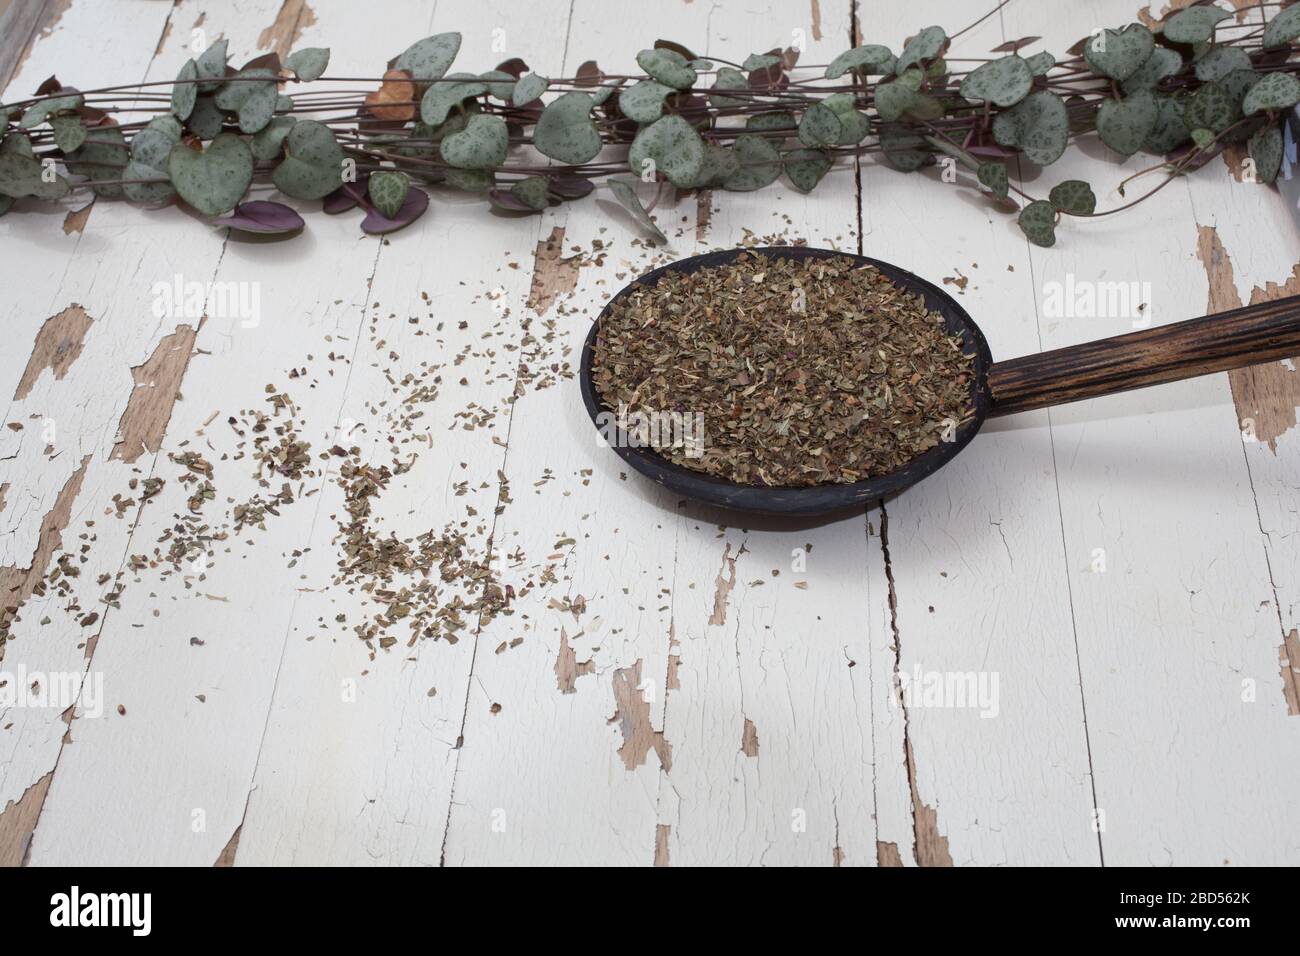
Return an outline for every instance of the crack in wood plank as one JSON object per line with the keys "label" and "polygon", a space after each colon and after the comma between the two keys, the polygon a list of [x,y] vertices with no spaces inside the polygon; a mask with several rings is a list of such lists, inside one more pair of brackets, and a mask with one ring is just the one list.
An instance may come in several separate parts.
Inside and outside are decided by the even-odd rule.
{"label": "crack in wood plank", "polygon": [[917,780],[916,765],[910,734],[910,720],[906,702],[900,693],[899,676],[902,669],[902,657],[900,633],[897,616],[898,601],[889,546],[888,527],[888,515],[882,500],[880,539],[888,589],[888,602],[893,640],[894,665],[891,677],[902,716],[904,763],[907,774],[913,817],[913,857],[919,866],[952,866],[947,838],[939,832],[936,810],[922,801]]}
{"label": "crack in wood plank", "polygon": [[711,190],[699,190],[696,199],[696,222],[695,235],[696,241],[702,243],[706,240],[713,209],[713,194]]}
{"label": "crack in wood plank", "polygon": [[94,321],[80,304],[73,303],[60,312],[47,318],[36,336],[31,354],[15,391],[14,400],[20,401],[27,397],[44,371],[48,369],[52,372],[55,380],[62,380],[83,350],[84,338]]}

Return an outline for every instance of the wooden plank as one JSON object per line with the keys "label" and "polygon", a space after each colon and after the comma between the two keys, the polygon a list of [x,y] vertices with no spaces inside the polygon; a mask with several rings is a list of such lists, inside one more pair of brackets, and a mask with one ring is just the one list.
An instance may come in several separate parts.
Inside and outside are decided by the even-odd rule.
{"label": "wooden plank", "polygon": [[[123,607],[107,614],[89,669],[112,699],[104,720],[74,720],[33,844],[32,861],[211,864],[217,859],[244,810],[296,588],[302,584],[286,553],[306,539],[318,499],[307,498],[284,510],[282,527],[269,518],[265,553],[248,548],[259,532],[248,528],[215,547],[210,569],[183,564],[180,573],[164,577],[158,569],[128,575]],[[145,356],[180,381],[180,398],[170,412],[155,418],[154,409],[176,385],[125,391],[155,427],[147,450],[124,441],[106,466],[112,479],[96,489],[98,502],[125,488],[127,475],[162,477],[168,485],[145,509],[130,543],[119,542],[113,560],[169,548],[157,540],[188,510],[181,469],[168,456],[198,450],[213,462],[221,497],[205,507],[214,525],[222,523],[217,513],[265,489],[256,484],[250,446],[241,446],[226,418],[264,409],[278,425],[287,417],[267,404],[266,384],[273,383],[293,399],[304,436],[316,446],[333,432],[352,346],[356,342],[378,243],[359,234],[355,218],[316,217],[309,235],[283,245],[230,241],[178,212],[153,214],[118,204],[106,204],[105,214],[133,216],[137,246],[113,244],[101,263],[107,288],[87,290],[82,302],[103,302],[110,315],[126,317],[115,331],[123,340],[132,326],[161,337]],[[265,27],[278,21],[279,3],[216,13],[183,4],[173,13],[184,32],[198,20],[208,42],[225,35],[236,62],[256,52]],[[207,297],[206,316],[196,335],[161,336],[199,324],[187,314],[159,322],[152,311],[156,283],[171,284],[178,279],[236,288],[240,305],[258,303],[251,313]],[[190,33],[178,32],[160,53],[156,73],[169,78],[190,53]],[[137,434],[121,402],[105,404],[120,418],[94,434]],[[290,369],[307,365],[306,354],[341,354],[295,384]],[[319,273],[309,286],[284,280],[302,267],[308,249]],[[174,216],[174,227],[151,221],[147,230],[137,228],[142,215]],[[301,499],[324,479],[317,473],[292,490]],[[157,244],[169,242],[172,254],[164,256]]]}
{"label": "wooden plank", "polygon": [[[1278,681],[1278,621],[1254,496],[1225,374],[1053,409],[1051,415],[1066,553],[1105,860],[1116,865],[1273,864],[1297,858],[1285,794],[1295,789],[1299,772],[1293,762],[1261,759],[1261,754],[1283,752],[1297,731],[1285,718]],[[1161,323],[1201,315],[1206,303],[1204,268],[1196,258],[1197,226],[1186,188],[1167,188],[1133,212],[1076,226],[1051,250],[1033,250],[1033,278],[1041,291],[1066,281],[1131,283],[1148,306],[1135,320]],[[1098,25],[1121,24],[1133,16],[1128,2],[1074,4],[1047,22],[1009,6],[1004,12],[1008,34],[1042,33],[1049,49],[1063,49]],[[1076,149],[1034,184],[1036,193],[1064,177],[1090,179],[1104,207],[1120,201],[1113,188],[1124,175],[1150,163],[1146,156],[1114,164]],[[1044,349],[1127,331],[1136,318],[1129,314],[1047,316],[1039,309]],[[1258,680],[1260,705],[1244,700],[1242,678]],[[1223,170],[1210,168],[1197,176],[1217,180]],[[1236,219],[1239,209],[1225,205],[1219,214]]]}
{"label": "wooden plank", "polygon": [[46,0],[5,0],[0,5],[0,90],[7,87],[24,54],[28,50],[44,16],[47,5]]}
{"label": "wooden plank", "polygon": [[[0,367],[0,388],[7,406],[6,421],[23,427],[0,432],[0,480],[6,503],[0,514],[0,577],[9,596],[28,595],[54,566],[61,548],[80,572],[73,601],[54,590],[27,599],[0,654],[8,679],[24,673],[50,689],[81,686],[87,642],[98,630],[85,616],[103,611],[97,601],[107,590],[99,579],[117,572],[131,522],[105,518],[102,511],[114,492],[125,489],[130,470],[107,462],[118,420],[132,390],[131,367],[144,361],[168,328],[152,317],[141,323],[119,294],[121,281],[158,248],[167,248],[177,263],[204,262],[210,271],[220,247],[189,222],[161,216],[156,232],[126,228],[126,218],[139,216],[138,210],[118,208],[81,234],[67,235],[61,227],[62,211],[38,206],[14,209],[0,224],[0,234],[25,236],[0,266],[0,279],[7,291],[2,316],[11,342],[31,345],[4,349]],[[153,3],[127,2],[110,9],[100,4],[62,5],[60,18],[39,34],[9,90],[30,92],[49,74],[79,65],[78,82],[85,87],[146,75],[169,9]],[[0,808],[47,787],[72,715],[72,698],[56,693],[41,706],[15,706],[0,716]]]}
{"label": "wooden plank", "polygon": [[[895,852],[904,865],[1093,863],[1097,860],[1097,842],[1088,825],[1091,798],[1049,436],[1045,415],[1037,413],[986,426],[976,441],[942,471],[872,512],[872,536],[882,544],[884,560],[872,568],[873,586],[894,596],[893,633],[882,631],[872,656],[878,758],[877,808],[882,856]],[[907,175],[872,161],[862,172],[863,250],[939,282],[977,319],[996,358],[1037,350],[1038,338],[1024,240],[1011,219],[974,191],[973,178],[961,172],[957,183],[944,181],[942,166]],[[898,24],[864,23],[865,40],[899,47],[906,36],[931,23],[946,24],[954,33],[977,18],[971,6],[921,0]],[[984,57],[1009,34],[993,16],[954,41],[952,60]]]}
{"label": "wooden plank", "polygon": [[[538,600],[536,638],[502,655],[481,656],[476,664],[447,845],[447,860],[675,864],[761,853],[758,832],[774,844],[768,858],[831,864],[840,838],[854,863],[867,858],[870,766],[866,711],[854,706],[850,664],[861,607],[857,595],[834,590],[866,565],[862,521],[769,537],[710,527],[715,516],[678,512],[676,501],[624,471],[615,456],[593,446],[590,425],[573,395],[554,391],[524,398],[515,409],[507,467],[514,488],[548,468],[561,479],[537,491],[553,523],[578,539],[565,561],[566,600],[588,608],[579,616]],[[707,53],[734,57],[789,41],[792,29],[813,33],[802,12],[785,23],[772,7],[714,30],[706,10],[680,10],[669,32],[648,7],[576,6],[569,49],[573,60],[579,38],[598,51],[605,71],[633,70],[633,54],[656,32]],[[675,238],[669,256],[688,255],[701,231],[708,242],[732,246],[748,225],[758,233],[787,231],[783,215],[798,223],[787,232],[823,243],[852,241],[854,183],[845,175],[836,187],[848,195],[806,200],[776,185],[757,198],[715,195],[710,223],[701,230],[696,199],[661,207],[660,221]],[[614,243],[608,264],[583,270],[563,327],[576,347],[603,299],[654,260],[627,248],[624,221],[596,202],[567,209],[566,240],[584,248],[592,236]],[[795,587],[790,551],[810,540],[816,542],[811,565],[826,588],[804,592]],[[549,528],[526,514],[506,511],[505,532],[544,549]],[[839,37],[811,44],[813,61],[847,42],[847,7],[822,5],[821,24],[838,23]],[[788,675],[772,673],[773,691],[766,691],[763,673],[784,656]],[[813,771],[834,782],[822,789],[806,779]],[[504,833],[490,828],[494,811],[508,822]],[[769,575],[774,567],[787,569],[779,590]],[[539,684],[538,675],[555,672],[556,682]],[[750,587],[761,572],[768,587]],[[824,695],[835,703],[818,714]],[[745,804],[762,809],[746,819]],[[820,626],[824,640],[809,640]]]}
{"label": "wooden plank", "polygon": [[[474,657],[517,633],[525,614],[497,618],[479,638],[472,617],[456,643],[425,640],[408,647],[405,629],[394,630],[398,643],[373,655],[351,630],[376,612],[376,602],[353,587],[334,586],[301,594],[297,603],[236,859],[237,864],[439,864]],[[426,221],[386,245],[373,281],[370,305],[340,416],[359,423],[351,439],[376,466],[415,454],[411,470],[397,475],[374,505],[376,525],[401,537],[461,525],[469,555],[482,559],[492,533],[518,364],[522,361],[523,322],[532,318],[534,335],[544,335],[542,324],[526,307],[537,240],[551,228],[543,219],[494,216],[480,197],[463,198],[440,189]],[[561,76],[567,7],[534,5],[525,10],[504,4],[441,2],[423,32],[464,31],[456,70],[486,71],[510,55],[519,55],[545,75]],[[339,530],[334,515],[344,513],[341,492],[332,484],[322,492],[321,516],[310,538],[304,573],[315,582],[328,582],[337,570]],[[437,366],[441,381],[437,401],[417,406],[422,416],[409,431],[395,425],[389,412]],[[532,549],[529,565],[504,568],[503,579],[518,588],[548,562]],[[488,420],[468,431],[459,415],[471,406],[493,411]],[[341,27],[319,11],[320,29],[336,36]],[[486,748],[487,741],[470,735],[465,748]],[[399,51],[385,50],[368,69]]]}

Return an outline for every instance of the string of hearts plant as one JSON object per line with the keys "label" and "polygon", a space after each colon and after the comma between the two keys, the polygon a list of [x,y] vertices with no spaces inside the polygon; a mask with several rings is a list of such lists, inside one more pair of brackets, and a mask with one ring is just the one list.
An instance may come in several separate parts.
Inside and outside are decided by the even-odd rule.
{"label": "string of hearts plant", "polygon": [[[1039,38],[1027,37],[999,46],[996,59],[946,60],[950,39],[941,26],[926,26],[896,53],[878,44],[857,45],[823,66],[799,68],[794,50],[752,54],[740,62],[700,58],[679,44],[661,40],[635,58],[645,75],[607,75],[591,60],[569,78],[544,78],[514,58],[483,74],[447,73],[460,48],[460,33],[444,33],[412,43],[379,78],[325,77],[329,50],[302,48],[282,62],[272,53],[232,69],[223,39],[186,63],[175,80],[79,90],[48,79],[33,98],[0,106],[0,216],[25,196],[53,202],[78,189],[155,206],[180,200],[217,224],[253,232],[293,233],[305,223],[284,203],[247,198],[270,187],[298,200],[320,200],[326,214],[364,208],[363,230],[383,235],[426,213],[429,185],[481,194],[497,209],[526,215],[606,186],[645,228],[665,242],[650,215],[663,188],[758,190],[783,175],[800,191],[811,191],[829,171],[873,154],[897,170],[912,171],[940,162],[966,171],[994,202],[1014,212],[1029,241],[1050,247],[1062,216],[1095,217],[1128,208],[1223,150],[1244,144],[1258,180],[1271,184],[1283,162],[1282,116],[1300,100],[1300,65],[1291,59],[1300,30],[1300,7],[1261,2],[1273,15],[1263,26],[1203,0],[1150,29],[1139,23],[1096,31],[1058,60],[1049,52],[1026,52]],[[1147,194],[1100,212],[1091,186],[1080,180],[1059,181],[1045,198],[1031,196],[1011,182],[1010,162],[1050,166],[1078,139],[1095,134],[1121,157],[1144,151],[1161,158],[1145,172],[1165,174]],[[643,205],[639,192],[659,191]]]}

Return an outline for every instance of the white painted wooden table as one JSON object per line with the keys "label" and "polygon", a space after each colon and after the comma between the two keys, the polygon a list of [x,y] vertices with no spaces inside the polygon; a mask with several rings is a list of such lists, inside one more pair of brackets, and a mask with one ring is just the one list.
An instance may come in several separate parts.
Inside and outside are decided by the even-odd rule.
{"label": "white painted wooden table", "polygon": [[[329,474],[266,531],[235,538],[201,577],[126,574],[120,609],[98,604],[131,554],[150,552],[186,496],[173,479],[158,500],[117,517],[112,500],[134,478],[177,475],[168,455],[199,447],[214,461],[234,447],[226,416],[260,405],[268,382],[291,393],[314,447],[343,422],[380,447],[373,407],[395,378],[501,332],[501,349],[547,323],[575,354],[599,305],[647,261],[629,224],[592,198],[522,220],[491,216],[483,203],[435,197],[430,215],[386,244],[360,234],[355,218],[309,214],[305,236],[269,246],[236,241],[174,209],[154,213],[101,201],[83,218],[45,209],[0,218],[0,396],[0,582],[25,600],[0,667],[12,679],[83,673],[103,683],[99,711],[13,706],[0,710],[0,862],[8,864],[921,864],[1297,864],[1296,794],[1300,792],[1300,437],[1294,364],[1214,377],[996,421],[946,470],[865,516],[812,528],[737,527],[629,476],[594,442],[573,380],[507,402],[514,380],[470,359],[467,386],[427,409],[428,450],[382,501],[386,516],[423,529],[494,509],[502,470],[515,500],[495,519],[494,542],[554,566],[555,582],[452,646],[439,640],[372,654],[334,614],[365,609],[361,596],[329,586],[341,493]],[[769,234],[876,255],[933,278],[968,276],[962,296],[1000,358],[1128,331],[1132,318],[1053,316],[1045,306],[1051,282],[1148,282],[1147,315],[1160,324],[1300,287],[1300,240],[1271,189],[1236,180],[1217,162],[1130,213],[1067,229],[1052,251],[1028,247],[1013,222],[968,190],[870,165],[834,173],[807,198],[782,185],[658,210],[680,256]],[[197,30],[228,38],[233,62],[300,44],[332,47],[334,76],[369,76],[414,38],[449,29],[466,34],[457,69],[484,70],[515,54],[545,75],[571,75],[582,59],[633,72],[635,52],[662,36],[733,59],[804,37],[804,63],[823,63],[849,46],[856,21],[868,40],[895,45],[927,23],[964,27],[984,6],[941,0],[874,4],[854,17],[847,0],[702,2],[430,0],[362,4],[344,0],[40,0],[18,13],[36,28],[5,95],[27,95],[51,72],[77,87],[174,77]],[[1037,34],[1057,54],[1093,29],[1134,18],[1132,0],[1046,5],[1018,0],[959,40],[951,56],[983,56],[1004,39]],[[258,283],[262,322],[155,318],[152,285],[174,278]],[[969,673],[995,694],[978,707],[944,707],[922,694],[897,704],[897,680]],[[1143,156],[1121,165],[1088,145],[1035,182],[1089,178],[1105,205]],[[102,616],[84,628],[62,595],[29,595],[32,583],[87,543],[77,599]],[[562,234],[563,254],[608,242],[604,263],[549,264],[544,240]],[[472,400],[501,411],[489,427],[463,432],[453,416]],[[560,289],[554,302],[526,305],[535,267]],[[223,470],[222,496],[254,491],[248,468]],[[397,317],[433,314],[446,325],[436,342]],[[311,353],[310,388],[287,377]]]}

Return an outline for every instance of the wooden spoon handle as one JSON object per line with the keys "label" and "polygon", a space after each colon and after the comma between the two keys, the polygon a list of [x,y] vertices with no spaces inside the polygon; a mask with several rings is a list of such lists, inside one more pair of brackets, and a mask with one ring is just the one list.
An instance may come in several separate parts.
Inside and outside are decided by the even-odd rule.
{"label": "wooden spoon handle", "polygon": [[991,415],[1002,415],[1155,385],[1300,355],[1300,296],[1293,296],[1225,312],[992,364],[987,377],[992,400]]}

